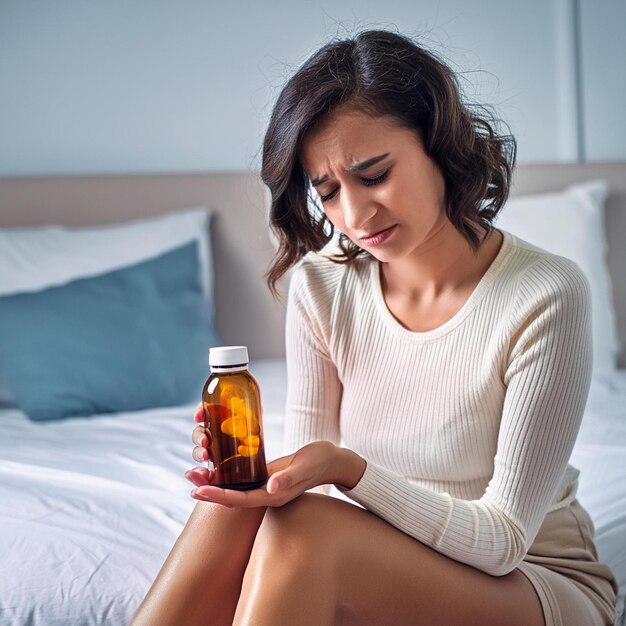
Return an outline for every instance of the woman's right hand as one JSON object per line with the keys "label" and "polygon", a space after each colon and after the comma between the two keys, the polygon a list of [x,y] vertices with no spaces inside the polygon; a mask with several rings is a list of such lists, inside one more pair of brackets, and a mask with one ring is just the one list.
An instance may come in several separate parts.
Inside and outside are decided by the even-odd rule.
{"label": "woman's right hand", "polygon": [[192,440],[196,445],[192,452],[192,458],[199,463],[203,463],[209,460],[210,456],[210,431],[204,427],[204,413],[202,403],[199,403],[196,407],[194,415],[194,421],[200,425],[195,427],[192,433]]}
{"label": "woman's right hand", "polygon": [[[192,435],[192,440],[195,445],[192,452],[192,458],[199,463],[204,463],[210,460],[210,448],[211,434],[209,430],[204,428],[204,413],[202,403],[198,403],[194,415],[194,421],[199,425],[194,428]],[[186,472],[185,475],[195,486],[210,485],[214,472],[201,465]]]}

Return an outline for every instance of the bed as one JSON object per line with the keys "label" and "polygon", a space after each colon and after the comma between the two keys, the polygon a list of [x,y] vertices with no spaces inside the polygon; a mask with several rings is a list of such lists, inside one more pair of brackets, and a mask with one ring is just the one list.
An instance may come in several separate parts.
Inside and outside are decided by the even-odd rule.
{"label": "bed", "polygon": [[[183,472],[194,464],[190,459],[193,400],[171,405],[165,395],[156,407],[98,411],[98,404],[89,416],[52,415],[49,405],[37,406],[36,399],[50,391],[32,379],[28,397],[36,421],[8,399],[0,410],[0,625],[126,624],[154,578],[195,503]],[[275,247],[266,227],[267,196],[255,173],[199,173],[181,174],[0,179],[0,249],[0,302],[1,346],[18,351],[24,347],[7,329],[1,298],[36,297],[53,287],[42,284],[42,273],[23,259],[58,255],[72,257],[75,250],[62,235],[51,250],[45,247],[55,231],[41,227],[54,223],[89,236],[90,258],[62,265],[53,285],[61,289],[78,284],[91,292],[109,294],[112,284],[91,283],[127,267],[144,267],[148,261],[132,257],[121,236],[104,244],[108,254],[98,253],[97,231],[112,224],[135,223],[138,231],[154,233],[141,247],[149,259],[156,259],[159,237],[186,240],[173,226],[176,214],[188,216],[187,231],[195,229],[208,215],[205,251],[196,255],[201,265],[197,288],[210,299],[210,321],[222,343],[248,345],[252,370],[261,386],[267,457],[280,456],[286,383],[283,341],[284,305],[271,299],[262,279]],[[578,497],[594,519],[599,555],[613,567],[620,584],[619,624],[624,624],[623,608],[626,579],[626,281],[623,270],[626,266],[626,162],[586,164],[537,164],[517,166],[509,216],[498,225],[540,245],[554,245],[575,256],[591,241],[595,245],[579,261],[597,292],[607,291],[595,299],[594,375],[579,436],[570,462],[580,470]],[[142,220],[159,219],[170,216],[159,232],[143,229]],[[115,256],[115,244],[124,260],[103,272],[102,257]],[[558,241],[565,210],[569,237]],[[27,235],[19,245],[4,237]],[[546,207],[555,207],[553,217],[546,221]],[[289,276],[279,285],[284,296]],[[15,287],[17,273],[26,283]],[[44,268],[51,273],[52,260]]]}

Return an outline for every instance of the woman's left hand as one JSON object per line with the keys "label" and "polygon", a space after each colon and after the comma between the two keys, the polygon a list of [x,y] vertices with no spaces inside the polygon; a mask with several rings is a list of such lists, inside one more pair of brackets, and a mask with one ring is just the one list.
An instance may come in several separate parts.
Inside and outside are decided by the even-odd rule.
{"label": "woman's left hand", "polygon": [[210,484],[214,475],[205,468],[197,468],[186,473],[187,478],[197,486],[191,494],[195,499],[212,502],[231,507],[281,506],[294,499],[309,489],[324,484],[340,483],[352,488],[360,478],[365,468],[365,460],[347,449],[341,448],[328,441],[317,441],[306,445],[293,454],[278,458],[267,465],[269,479],[263,487],[247,491],[224,489]]}

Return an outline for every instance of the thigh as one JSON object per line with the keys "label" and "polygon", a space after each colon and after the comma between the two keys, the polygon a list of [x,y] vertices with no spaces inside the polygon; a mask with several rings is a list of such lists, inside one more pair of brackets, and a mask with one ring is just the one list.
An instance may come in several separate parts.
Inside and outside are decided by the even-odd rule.
{"label": "thigh", "polygon": [[505,576],[495,577],[447,557],[403,533],[372,513],[342,500],[318,494],[307,493],[271,514],[289,535],[295,531],[321,550],[332,552],[332,559],[322,562],[331,563],[336,584],[339,622],[345,624],[373,624],[377,625],[426,624],[430,626],[477,625],[542,626],[544,622],[540,601],[531,583],[518,569]]}
{"label": "thigh", "polygon": [[177,624],[188,626],[206,624],[208,618],[213,625],[231,624],[238,599],[241,583],[257,532],[266,509],[232,509],[206,502],[197,502],[182,532],[178,538],[132,620],[131,626]]}

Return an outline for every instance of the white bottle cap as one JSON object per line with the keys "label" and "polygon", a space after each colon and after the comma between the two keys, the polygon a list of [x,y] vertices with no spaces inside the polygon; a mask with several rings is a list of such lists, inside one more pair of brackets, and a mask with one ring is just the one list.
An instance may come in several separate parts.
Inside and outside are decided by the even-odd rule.
{"label": "white bottle cap", "polygon": [[222,346],[220,347],[211,347],[209,350],[209,364],[211,367],[226,368],[237,367],[242,368],[248,365],[249,361],[247,346]]}

